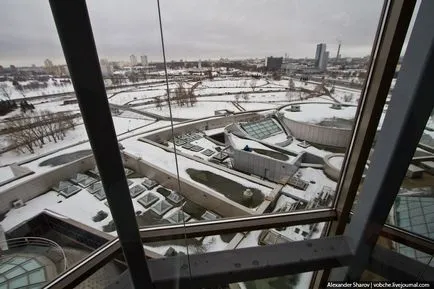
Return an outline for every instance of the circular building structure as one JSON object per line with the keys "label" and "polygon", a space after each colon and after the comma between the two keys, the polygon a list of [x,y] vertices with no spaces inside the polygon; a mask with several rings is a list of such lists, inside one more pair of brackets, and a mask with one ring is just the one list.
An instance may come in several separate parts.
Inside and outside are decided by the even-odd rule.
{"label": "circular building structure", "polygon": [[342,148],[346,147],[350,141],[352,129],[357,108],[357,105],[341,104],[326,102],[296,102],[284,107],[280,109],[282,120],[285,125],[290,131],[295,138],[327,147]]}
{"label": "circular building structure", "polygon": [[344,158],[345,158],[345,154],[331,154],[324,157],[324,167],[323,169],[325,174],[331,179],[335,181],[338,181],[343,164]]}

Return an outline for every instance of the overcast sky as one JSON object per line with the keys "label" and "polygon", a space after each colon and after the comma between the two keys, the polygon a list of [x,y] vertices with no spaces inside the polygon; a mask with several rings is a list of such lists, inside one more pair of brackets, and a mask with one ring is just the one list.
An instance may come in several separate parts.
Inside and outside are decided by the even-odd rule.
{"label": "overcast sky", "polygon": [[[335,57],[338,39],[342,41],[341,55],[346,56],[364,56],[370,53],[383,1],[339,0],[167,0],[161,0],[163,26],[167,56],[169,60],[235,58],[275,56],[282,56],[286,53],[291,57],[314,57],[316,44],[322,42],[326,43],[331,57]],[[162,61],[156,0],[87,0],[88,7],[100,58],[107,58],[111,60],[127,60],[131,54],[148,56],[151,61]],[[42,64],[45,58],[50,58],[57,64],[64,63],[62,52],[49,6],[48,0],[1,0],[0,5],[0,66]]]}

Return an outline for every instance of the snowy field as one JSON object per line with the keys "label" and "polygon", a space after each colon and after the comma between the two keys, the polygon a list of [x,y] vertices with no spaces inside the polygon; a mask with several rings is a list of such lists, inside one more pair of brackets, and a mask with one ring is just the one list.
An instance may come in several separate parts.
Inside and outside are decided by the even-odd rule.
{"label": "snowy field", "polygon": [[[55,86],[52,78],[47,81],[47,88],[30,89],[21,91],[17,90],[13,85],[11,81],[0,82],[0,85],[4,85],[9,94],[10,99],[16,99],[26,97],[30,97],[62,93],[69,92],[73,92],[73,87],[71,83],[67,83],[60,85]],[[19,84],[24,85],[28,84],[31,81],[20,81]]]}
{"label": "snowy field", "polygon": [[[56,142],[49,142],[41,148],[36,148],[34,154],[24,153],[19,153],[15,151],[10,151],[3,153],[0,157],[0,166],[17,162],[33,157],[39,156],[51,151],[57,150],[67,146],[79,143],[88,140],[87,132],[86,132],[85,128],[80,119],[80,124],[75,127],[75,129],[71,129],[66,132],[66,135],[63,141]],[[117,117],[113,117],[116,132],[118,135],[127,133],[130,131],[137,133],[139,128],[144,126],[153,122],[153,120],[136,119],[132,119]],[[0,138],[0,143],[6,146],[10,144],[5,136],[1,135]]]}

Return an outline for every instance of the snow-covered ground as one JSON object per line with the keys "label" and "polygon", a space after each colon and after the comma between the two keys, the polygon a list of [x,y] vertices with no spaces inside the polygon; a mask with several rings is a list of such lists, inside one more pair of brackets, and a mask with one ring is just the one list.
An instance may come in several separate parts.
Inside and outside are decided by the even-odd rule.
{"label": "snow-covered ground", "polygon": [[[40,96],[45,95],[62,93],[69,92],[73,92],[73,87],[71,83],[66,83],[62,85],[54,85],[54,81],[50,78],[47,82],[47,88],[41,88],[29,90],[24,90],[21,92],[14,87],[11,81],[0,82],[0,85],[4,85],[7,90],[9,94],[10,99],[16,99],[26,97]],[[25,85],[29,83],[29,81],[22,81],[18,83],[21,85]],[[0,95],[1,99],[4,98]]]}
{"label": "snow-covered ground", "polygon": [[[27,159],[31,157],[35,157],[57,149],[60,149],[69,145],[76,144],[88,140],[87,132],[83,124],[81,123],[73,129],[68,130],[65,137],[63,141],[59,141],[56,143],[52,141],[51,142],[47,142],[44,146],[35,148],[35,153],[31,154],[27,153],[20,153],[14,150],[3,153],[0,158],[0,166],[1,166],[15,162],[19,162],[23,160]],[[113,117],[115,128],[117,134],[123,134],[136,129],[153,122],[153,120],[136,119],[132,119],[119,117]],[[6,137],[2,135],[0,138],[1,143],[5,145],[10,145],[10,144]],[[135,131],[136,134],[138,131]]]}
{"label": "snow-covered ground", "polygon": [[[280,152],[274,150],[255,141],[247,139],[243,139],[238,137],[233,134],[229,134],[228,138],[233,147],[239,150],[241,150],[247,146],[252,149],[260,149],[274,152],[278,153]],[[285,155],[289,158],[284,162],[292,163],[292,162],[295,158],[295,157],[288,154]],[[255,153],[254,151],[251,153]]]}
{"label": "snow-covered ground", "polygon": [[[139,141],[135,139],[128,139],[121,142],[125,148],[125,151],[153,164],[157,167],[160,167],[176,175],[175,159],[174,154],[150,144]],[[178,155],[178,162],[180,177],[190,180],[192,182],[196,183],[197,186],[212,190],[212,189],[200,183],[194,181],[186,171],[187,169],[192,168],[198,170],[209,171],[238,183],[246,187],[256,188],[262,192],[265,196],[269,195],[272,189],[259,184],[212,167],[182,156]]]}
{"label": "snow-covered ground", "polygon": [[307,201],[311,200],[317,196],[317,194],[321,193],[324,186],[328,186],[335,191],[337,183],[328,178],[321,169],[316,169],[309,167],[305,168],[301,168],[297,171],[295,175],[301,179],[309,183],[308,187],[305,191],[296,188],[289,185],[285,185],[281,191],[297,199],[302,199]]}
{"label": "snow-covered ground", "polygon": [[[27,202],[24,207],[11,209],[0,223],[5,231],[9,231],[30,219],[43,212],[50,214],[58,218],[71,219],[103,232],[103,227],[109,224],[112,219],[111,213],[106,204],[106,199],[100,201],[85,189],[84,189],[67,199],[54,191],[50,191]],[[208,236],[201,242],[208,252],[224,250],[227,244],[221,240],[220,236]],[[157,196],[161,201],[165,197],[156,191],[157,187],[150,190],[146,190],[132,199],[134,209],[143,213],[149,210],[141,205],[138,200],[145,195],[151,193]],[[146,249],[162,255],[171,247],[181,252],[188,253],[185,246],[167,244],[159,246],[144,246]],[[107,217],[103,221],[97,222],[93,221],[92,219],[101,210],[107,213]],[[180,210],[181,207],[174,207],[162,216],[162,219],[166,219]],[[145,178],[132,178],[130,188],[141,183]],[[197,249],[195,246],[190,246],[188,252],[194,254]],[[107,232],[113,236],[117,236],[117,231]]]}
{"label": "snow-covered ground", "polygon": [[283,109],[285,116],[289,119],[301,122],[305,122],[313,124],[317,124],[324,120],[336,118],[351,120],[355,118],[357,107],[355,106],[342,106],[341,109],[332,109],[330,104],[326,103],[305,103],[300,105],[301,112],[295,112],[289,111],[289,108]]}
{"label": "snow-covered ground", "polygon": [[[195,119],[214,115],[215,110],[225,109],[238,112],[240,108],[232,103],[238,100],[240,106],[247,110],[267,109],[276,108],[288,103],[287,91],[282,91],[289,86],[289,79],[283,79],[279,81],[248,78],[225,79],[217,78],[211,80],[205,80],[194,90],[198,101],[194,107],[182,107],[172,106],[172,112],[174,117]],[[83,190],[67,199],[51,191],[27,202],[25,207],[10,210],[1,224],[6,231],[44,211],[62,218],[70,218],[99,230],[113,219],[107,206],[86,191]],[[169,124],[171,122],[152,120],[132,111],[124,111],[119,115],[113,117],[116,132],[125,151],[176,175],[175,159],[174,154],[158,147],[137,140],[146,132]],[[68,131],[65,140],[56,144],[49,143],[34,154],[18,156],[11,151],[1,156],[0,165],[22,160],[59,149],[59,151],[30,162],[24,165],[37,173],[33,175],[22,178],[21,182],[40,174],[57,168],[48,166],[41,167],[39,163],[56,156],[90,148],[84,126],[79,124],[75,130]],[[326,186],[335,189],[336,183],[330,180],[320,169],[300,168],[297,172],[299,177],[310,184],[305,192],[286,184],[282,191],[293,198],[283,195],[279,197],[275,211],[287,204],[295,203],[296,199],[311,200]],[[207,190],[213,189],[193,180],[186,171],[189,168],[209,171],[245,186],[258,189],[266,196],[270,195],[272,188],[180,155],[178,155],[179,172],[180,176]],[[142,83],[137,86],[109,92],[109,103],[120,105],[146,102],[157,96],[166,95],[166,87],[163,83],[146,85]],[[319,101],[327,103],[321,105],[313,104],[302,104],[301,120],[315,123],[327,118],[337,117],[347,119],[354,118],[356,107],[345,107],[341,110],[329,109],[331,100],[327,95],[309,99],[309,102]],[[52,111],[60,111],[64,110],[79,111],[77,104],[63,105],[63,99],[45,100],[36,102],[36,109],[46,109]],[[207,252],[223,250],[228,246],[219,236],[209,236],[202,241]],[[321,157],[331,153],[312,147],[304,148],[297,145],[301,142],[295,139],[292,143],[284,148],[296,153],[306,151]],[[356,90],[335,87],[334,97],[340,101],[348,100],[347,94],[351,93],[353,96],[349,103],[356,103],[360,93]],[[237,248],[258,246],[259,231],[248,232]],[[143,110],[166,116],[170,114],[166,105],[160,110],[153,105],[133,106],[138,110]],[[242,148],[247,144],[253,148],[271,149],[256,142],[242,140],[232,135],[233,140],[237,147]],[[295,230],[294,226],[278,232],[292,240],[300,240],[300,236]],[[214,150],[217,145],[202,138],[191,143],[205,148]],[[312,273],[300,274],[299,288],[305,288],[310,280]],[[294,86],[312,90],[318,86],[314,83],[305,83],[293,79]],[[104,210],[110,215],[101,222],[93,222],[92,218],[100,210]],[[279,134],[263,140],[272,144],[282,141],[286,138],[285,134]],[[145,246],[145,248],[161,254],[165,253],[170,245],[157,247]],[[133,205],[136,211],[147,210],[136,201],[147,192],[133,198]],[[206,159],[205,155],[177,147],[180,151]],[[317,230],[308,238],[318,238],[322,231],[323,223],[318,225]],[[181,245],[171,245],[178,251],[187,252],[186,247]],[[216,128],[205,133],[207,134],[220,133],[224,128]],[[176,207],[165,214],[165,218],[178,211]],[[235,93],[247,92],[249,96],[245,99]],[[175,89],[178,83],[170,82],[170,89]],[[185,82],[185,87],[191,87],[195,82]],[[143,178],[133,179],[134,184],[140,183]],[[4,186],[2,190],[17,184],[15,182]],[[191,247],[188,253],[196,253],[196,248]],[[307,232],[308,225],[298,226]],[[68,148],[64,147],[81,142],[83,143]],[[202,96],[205,94],[221,94],[223,95]],[[300,93],[305,98],[309,93]],[[3,145],[5,140],[0,138]],[[250,85],[254,83],[254,90]],[[175,74],[180,71],[171,71]],[[116,232],[110,233],[115,236]]]}

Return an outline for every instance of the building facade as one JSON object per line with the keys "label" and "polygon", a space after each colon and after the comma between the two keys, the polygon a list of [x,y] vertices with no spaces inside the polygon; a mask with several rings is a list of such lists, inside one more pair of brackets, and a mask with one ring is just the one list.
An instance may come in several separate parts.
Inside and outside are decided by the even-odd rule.
{"label": "building facade", "polygon": [[283,57],[267,57],[266,61],[266,65],[267,71],[278,71],[281,69],[283,60]]}
{"label": "building facade", "polygon": [[148,60],[147,55],[142,55],[141,58],[141,62],[142,66],[146,67],[147,65],[148,67]]}
{"label": "building facade", "polygon": [[135,55],[133,53],[130,57],[131,66],[133,66],[137,65],[137,59]]}
{"label": "building facade", "polygon": [[325,43],[324,43],[317,44],[317,45],[315,57],[315,67],[319,69],[320,70],[326,70],[328,61],[329,52],[326,51],[326,45]]}

